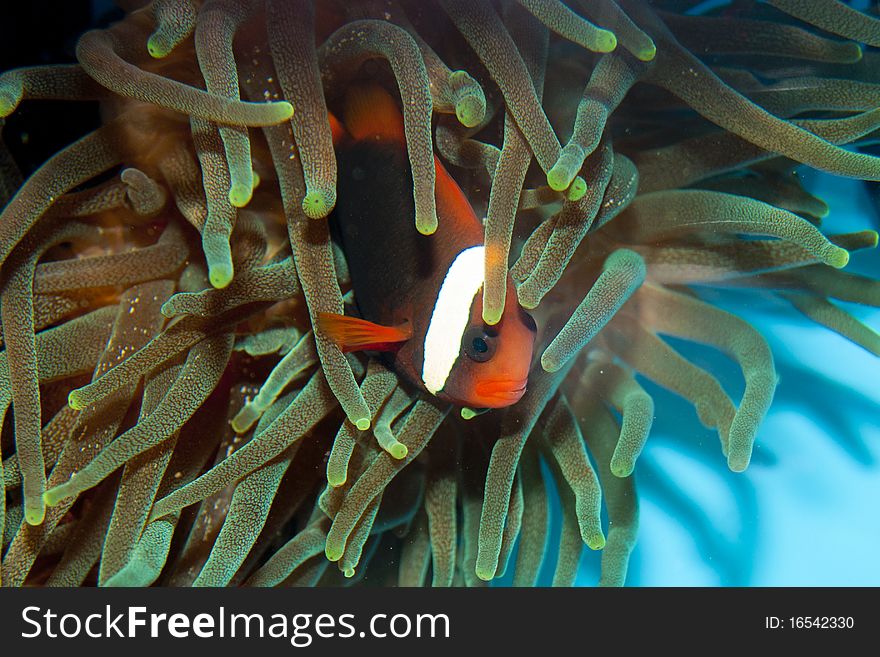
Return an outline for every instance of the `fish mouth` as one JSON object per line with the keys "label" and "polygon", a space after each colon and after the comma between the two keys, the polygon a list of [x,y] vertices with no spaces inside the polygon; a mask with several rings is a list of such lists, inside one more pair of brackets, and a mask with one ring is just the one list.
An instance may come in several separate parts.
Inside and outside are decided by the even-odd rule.
{"label": "fish mouth", "polygon": [[495,379],[481,382],[477,384],[475,392],[484,406],[489,407],[501,407],[511,405],[517,402],[524,395],[527,385],[527,379]]}

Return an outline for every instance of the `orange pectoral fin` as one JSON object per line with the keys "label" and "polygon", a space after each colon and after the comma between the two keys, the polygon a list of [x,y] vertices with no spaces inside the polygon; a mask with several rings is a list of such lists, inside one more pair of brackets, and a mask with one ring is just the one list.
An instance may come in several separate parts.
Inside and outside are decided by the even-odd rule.
{"label": "orange pectoral fin", "polygon": [[387,327],[358,318],[330,313],[318,313],[317,324],[318,331],[325,335],[338,345],[343,352],[363,350],[392,351],[398,347],[404,342],[412,337],[412,329],[408,324],[399,326]]}

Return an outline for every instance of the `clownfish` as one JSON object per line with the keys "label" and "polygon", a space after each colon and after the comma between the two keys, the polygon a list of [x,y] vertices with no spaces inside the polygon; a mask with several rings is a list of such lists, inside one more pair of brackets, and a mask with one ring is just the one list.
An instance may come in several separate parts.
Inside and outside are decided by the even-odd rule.
{"label": "clownfish", "polygon": [[317,320],[318,330],[335,342],[343,351],[374,350],[386,352],[386,359],[397,373],[429,393],[456,405],[481,409],[506,407],[518,401],[525,393],[537,329],[533,319],[517,302],[512,279],[507,280],[507,303],[500,322],[490,326],[482,321],[482,290],[484,275],[483,227],[459,186],[435,156],[436,183],[435,192],[439,227],[430,237],[416,231],[411,167],[407,155],[402,116],[393,97],[379,86],[358,87],[347,95],[342,125],[331,114],[338,164],[337,203],[331,220],[335,237],[347,259],[356,304],[361,318],[321,312]]}

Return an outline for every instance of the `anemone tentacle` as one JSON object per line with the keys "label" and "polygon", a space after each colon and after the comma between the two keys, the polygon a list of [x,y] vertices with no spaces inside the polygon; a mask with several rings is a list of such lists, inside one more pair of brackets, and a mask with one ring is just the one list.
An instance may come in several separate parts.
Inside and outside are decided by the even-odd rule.
{"label": "anemone tentacle", "polygon": [[[851,304],[880,307],[880,282],[857,269],[878,242],[874,229],[836,231],[834,209],[814,192],[805,168],[871,181],[880,180],[879,19],[835,0],[704,3],[632,0],[366,0],[354,4],[321,0],[151,0],[113,24],[81,35],[75,64],[27,67],[0,73],[0,127],[13,132],[20,107],[47,99],[96,103],[103,123],[28,173],[15,148],[0,148],[0,459],[0,574],[2,585],[223,586],[401,585],[480,586],[508,574],[516,585],[580,583],[583,547],[602,551],[599,585],[623,586],[639,529],[637,482],[654,419],[668,412],[646,381],[680,396],[719,437],[721,455],[731,471],[745,470],[779,382],[769,343],[749,321],[716,305],[716,289],[732,287],[842,336],[877,357],[880,335]],[[459,408],[413,385],[382,355],[345,353],[315,322],[320,313],[360,314],[355,250],[375,248],[367,238],[343,249],[336,238],[337,179],[344,175],[335,155],[360,108],[350,89],[380,85],[402,110],[414,239],[442,240],[437,161],[444,164],[485,226],[481,319],[502,329],[509,310],[529,309],[537,322],[535,357],[521,401],[502,409]],[[741,394],[727,391],[725,377],[692,359],[679,342],[705,344],[729,357],[742,374]]]}

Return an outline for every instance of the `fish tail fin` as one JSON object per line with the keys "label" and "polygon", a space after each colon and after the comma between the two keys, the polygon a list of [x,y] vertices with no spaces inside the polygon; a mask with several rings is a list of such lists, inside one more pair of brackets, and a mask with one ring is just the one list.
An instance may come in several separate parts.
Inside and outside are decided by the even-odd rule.
{"label": "fish tail fin", "polygon": [[403,119],[400,111],[393,97],[383,88],[377,84],[361,85],[353,85],[346,97],[344,109],[344,124],[356,141],[376,137],[401,142],[405,142]]}
{"label": "fish tail fin", "polygon": [[366,350],[389,351],[397,348],[404,342],[412,337],[412,330],[408,324],[404,325],[388,327],[373,323],[363,319],[342,315],[322,312],[317,315],[317,330],[338,345],[343,352]]}

